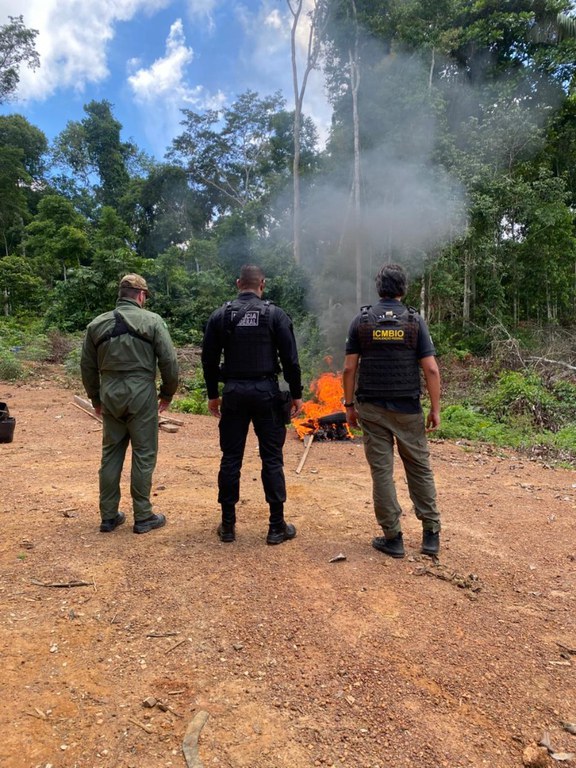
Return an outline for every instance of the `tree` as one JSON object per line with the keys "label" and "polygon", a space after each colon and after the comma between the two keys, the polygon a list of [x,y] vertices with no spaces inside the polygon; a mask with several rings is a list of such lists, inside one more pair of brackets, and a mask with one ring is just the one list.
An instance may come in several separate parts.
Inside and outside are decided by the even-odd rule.
{"label": "tree", "polygon": [[185,131],[174,140],[168,157],[185,168],[192,187],[203,195],[208,202],[210,209],[221,215],[240,210],[255,223],[271,188],[271,173],[274,169],[271,163],[274,132],[274,118],[284,108],[284,100],[279,93],[261,99],[254,91],[246,91],[232,105],[221,110],[209,110],[202,114],[183,109]]}
{"label": "tree", "polygon": [[74,209],[69,201],[57,195],[47,195],[40,202],[37,215],[34,221],[27,226],[25,239],[26,255],[32,259],[35,264],[37,273],[42,275],[49,285],[60,276],[66,281],[68,267],[79,266],[87,260],[90,248],[87,232],[87,222]]}
{"label": "tree", "polygon": [[303,8],[303,0],[287,0],[288,6],[293,18],[291,30],[291,55],[293,88],[295,105],[293,123],[294,150],[293,155],[293,250],[294,260],[297,265],[301,262],[301,202],[300,179],[301,140],[303,113],[303,105],[309,76],[313,69],[317,67],[320,54],[322,40],[327,17],[327,5],[325,0],[314,0],[312,9],[308,14],[308,21],[309,25],[306,57],[302,74],[300,79],[298,72],[297,34]]}
{"label": "tree", "polygon": [[0,103],[6,102],[17,89],[19,81],[19,67],[24,63],[33,70],[37,69],[40,65],[39,56],[35,49],[35,39],[38,34],[38,30],[28,29],[24,26],[23,15],[17,17],[9,16],[9,23],[0,27]]}
{"label": "tree", "polygon": [[81,121],[69,121],[66,127],[55,139],[53,151],[53,160],[55,167],[61,166],[65,171],[63,178],[56,176],[54,180],[57,187],[77,201],[91,199],[93,208],[102,205],[119,208],[123,197],[127,192],[130,178],[127,167],[130,159],[137,153],[133,144],[121,141],[120,137],[122,125],[114,118],[110,102],[104,100],[99,102],[93,101],[83,107],[88,116]]}
{"label": "tree", "polygon": [[43,157],[47,147],[47,141],[45,135],[20,115],[0,116],[0,234],[5,254],[13,252],[20,242],[24,226],[29,220],[41,190],[44,166]]}
{"label": "tree", "polygon": [[210,220],[211,214],[202,195],[189,187],[186,170],[179,166],[172,164],[156,164],[151,169],[146,178],[133,180],[130,194],[131,216],[138,252],[148,258],[154,258],[173,245],[185,245],[193,236],[200,234]]}

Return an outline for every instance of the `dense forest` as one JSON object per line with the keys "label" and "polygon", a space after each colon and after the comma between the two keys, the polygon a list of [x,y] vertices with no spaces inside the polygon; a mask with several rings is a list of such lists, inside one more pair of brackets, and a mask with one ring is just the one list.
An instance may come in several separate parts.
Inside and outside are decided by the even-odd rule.
{"label": "dense forest", "polygon": [[[382,262],[404,263],[412,279],[409,299],[426,317],[441,355],[498,356],[509,369],[531,359],[553,365],[551,378],[574,377],[576,357],[573,328],[576,305],[576,28],[568,0],[317,0],[306,17],[301,0],[286,0],[295,26],[311,23],[307,61],[286,60],[294,73],[294,102],[290,103],[280,94],[241,93],[222,110],[199,113],[182,108],[182,129],[161,161],[151,158],[126,138],[109,101],[87,103],[83,120],[68,122],[53,142],[18,113],[0,117],[0,345],[7,356],[22,328],[58,334],[79,334],[93,315],[114,305],[119,275],[133,270],[146,276],[154,292],[149,307],[164,316],[178,346],[199,344],[208,314],[231,294],[240,264],[259,263],[269,276],[267,296],[291,312],[302,348],[306,372],[315,375],[327,354],[339,365],[347,325],[360,304],[375,301],[373,277]],[[34,51],[35,31],[27,28],[21,16],[0,28],[0,100],[7,101],[17,88],[19,67],[42,65]],[[317,128],[306,114],[306,78],[312,68],[321,70],[334,112],[327,142],[320,147]]]}

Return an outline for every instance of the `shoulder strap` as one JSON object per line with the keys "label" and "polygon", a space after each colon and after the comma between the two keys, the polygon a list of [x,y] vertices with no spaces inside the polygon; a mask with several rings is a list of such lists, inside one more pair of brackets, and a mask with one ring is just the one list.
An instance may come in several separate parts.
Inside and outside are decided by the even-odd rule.
{"label": "shoulder strap", "polygon": [[115,320],[115,324],[112,329],[103,335],[96,344],[96,349],[103,343],[108,341],[112,338],[125,334],[128,334],[135,338],[137,338],[147,343],[152,344],[151,340],[143,336],[132,329],[128,326],[124,318],[117,309],[113,310],[113,315]]}

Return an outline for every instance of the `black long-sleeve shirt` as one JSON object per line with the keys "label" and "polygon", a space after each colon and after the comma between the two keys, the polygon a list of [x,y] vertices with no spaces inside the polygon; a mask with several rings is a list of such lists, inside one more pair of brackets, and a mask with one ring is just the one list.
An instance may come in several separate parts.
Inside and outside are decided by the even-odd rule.
{"label": "black long-sleeve shirt", "polygon": [[[284,378],[289,386],[292,399],[300,399],[302,395],[301,370],[299,364],[297,348],[291,319],[282,309],[274,305],[270,305],[270,336],[271,342],[279,358]],[[205,330],[202,353],[202,365],[209,399],[214,399],[218,397],[218,384],[220,376],[220,366],[222,354],[226,355],[225,344],[227,340],[225,322],[226,304],[213,312],[209,319]],[[238,293],[237,301],[242,304],[253,302],[258,299],[257,295],[249,290]]]}

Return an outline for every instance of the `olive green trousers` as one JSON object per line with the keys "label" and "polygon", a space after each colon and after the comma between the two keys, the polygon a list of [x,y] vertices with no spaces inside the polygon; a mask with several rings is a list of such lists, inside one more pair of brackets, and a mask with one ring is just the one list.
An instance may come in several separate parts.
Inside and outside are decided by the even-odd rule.
{"label": "olive green trousers", "polygon": [[389,539],[401,531],[401,517],[402,509],[398,500],[393,476],[394,468],[394,443],[403,462],[410,498],[413,503],[416,516],[422,523],[423,529],[435,532],[440,531],[440,517],[436,504],[436,489],[429,458],[430,454],[426,435],[423,413],[407,414],[391,411],[370,403],[359,403],[357,409],[363,433],[365,454],[372,474],[374,511],[377,521]]}
{"label": "olive green trousers", "polygon": [[120,482],[127,449],[130,443],[132,453],[131,461],[130,490],[135,521],[145,519],[153,513],[150,498],[153,472],[156,465],[158,446],[158,402],[155,382],[146,377],[130,376],[120,376],[102,377],[101,392],[103,427],[102,455],[99,473],[100,513],[103,520],[113,518],[118,514],[121,495]]}

